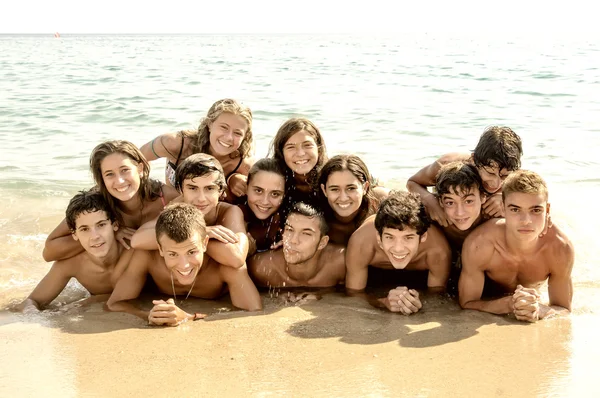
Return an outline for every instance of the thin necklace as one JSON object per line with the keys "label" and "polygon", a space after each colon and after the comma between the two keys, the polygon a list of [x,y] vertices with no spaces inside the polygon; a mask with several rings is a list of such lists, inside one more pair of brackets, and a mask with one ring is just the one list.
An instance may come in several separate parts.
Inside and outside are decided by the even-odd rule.
{"label": "thin necklace", "polygon": [[[195,277],[191,287],[186,296],[180,303],[180,305],[188,298],[190,294],[193,289],[196,280],[198,275],[195,276],[197,277]],[[171,277],[172,287],[174,298],[174,299],[175,304],[177,300],[176,291],[175,293],[174,281],[172,271],[170,275]]]}

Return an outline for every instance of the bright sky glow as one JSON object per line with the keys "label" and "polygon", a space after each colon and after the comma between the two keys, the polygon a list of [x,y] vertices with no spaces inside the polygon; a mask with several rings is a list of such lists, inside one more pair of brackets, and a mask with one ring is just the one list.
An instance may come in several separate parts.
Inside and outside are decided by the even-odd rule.
{"label": "bright sky glow", "polygon": [[482,32],[500,35],[504,33],[532,33],[546,35],[599,32],[592,1],[547,1],[529,0],[477,1],[472,0],[438,1],[368,0],[364,1],[312,0],[169,0],[165,1],[149,0],[8,0],[11,4],[4,4],[0,16],[0,33],[44,33],[57,31],[63,33],[373,33],[420,32]]}

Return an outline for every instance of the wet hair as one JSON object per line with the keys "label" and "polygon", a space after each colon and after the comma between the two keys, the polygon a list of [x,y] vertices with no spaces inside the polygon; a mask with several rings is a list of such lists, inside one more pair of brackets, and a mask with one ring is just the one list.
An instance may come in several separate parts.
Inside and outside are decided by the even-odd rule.
{"label": "wet hair", "polygon": [[427,231],[431,224],[431,220],[427,214],[424,206],[422,203],[419,195],[410,192],[394,190],[382,202],[377,212],[375,219],[375,227],[380,236],[383,234],[384,228],[388,228],[397,229],[402,231],[406,228],[415,229],[418,235],[421,236]]}
{"label": "wet hair", "polygon": [[321,133],[314,123],[305,118],[291,118],[282,125],[277,132],[271,144],[271,147],[269,152],[272,157],[278,161],[281,167],[285,171],[286,179],[286,193],[295,186],[292,172],[285,162],[283,150],[286,143],[293,135],[301,131],[306,131],[314,140],[318,149],[318,156],[316,165],[308,174],[307,179],[307,183],[312,186],[314,190],[318,189],[317,184],[317,180],[319,172],[324,164],[327,160],[327,153],[325,143]]}
{"label": "wet hair", "polygon": [[233,158],[240,157],[245,158],[249,156],[252,150],[253,142],[252,124],[253,118],[250,108],[233,99],[226,98],[217,101],[211,106],[206,115],[201,121],[197,131],[182,131],[181,133],[186,137],[192,138],[192,143],[191,147],[192,153],[209,153],[210,145],[210,135],[209,126],[223,113],[228,113],[242,117],[246,122],[248,127],[237,151],[235,151],[229,156]]}
{"label": "wet hair", "polygon": [[439,171],[436,177],[436,183],[435,187],[436,195],[439,199],[445,194],[466,195],[472,187],[481,193],[485,193],[481,178],[476,168],[473,164],[461,161],[456,161],[444,165]]}
{"label": "wet hair", "polygon": [[73,233],[77,228],[76,221],[80,214],[85,213],[91,213],[99,211],[104,211],[112,224],[116,221],[115,214],[105,200],[102,194],[94,188],[89,190],[84,190],[80,191],[74,196],[73,196],[68,205],[66,211],[66,221],[69,228]]}
{"label": "wet hair", "polygon": [[262,158],[257,161],[250,169],[247,179],[248,185],[250,182],[257,173],[262,171],[269,172],[279,175],[285,179],[285,174],[278,161],[274,159],[270,158]]}
{"label": "wet hair", "polygon": [[118,210],[118,200],[109,193],[104,182],[101,167],[102,161],[108,156],[117,153],[121,154],[131,159],[134,163],[142,165],[142,170],[140,174],[140,186],[138,192],[142,204],[147,201],[153,201],[160,197],[162,193],[162,182],[149,178],[150,171],[150,167],[147,161],[141,152],[135,145],[128,141],[122,140],[113,140],[111,141],[106,141],[96,146],[92,151],[89,162],[91,171],[98,189],[116,216],[118,222],[123,223],[122,217]]}
{"label": "wet hair", "polygon": [[302,202],[296,202],[292,207],[288,215],[288,217],[293,214],[298,214],[310,218],[317,218],[319,222],[319,227],[322,237],[328,234],[329,228],[324,215],[323,211],[319,208],[310,204]]}
{"label": "wet hair", "polygon": [[510,193],[514,193],[539,194],[543,195],[546,200],[548,200],[548,190],[547,185],[543,178],[538,174],[534,172],[526,170],[518,170],[509,175],[504,182],[502,190],[502,197],[504,202]]}
{"label": "wet hair", "polygon": [[473,161],[478,168],[491,166],[495,162],[499,166],[500,170],[505,169],[509,171],[519,170],[521,164],[521,157],[523,153],[521,139],[511,128],[504,126],[492,126],[487,128],[481,136],[477,145],[473,152]]}
{"label": "wet hair", "polygon": [[[360,211],[355,218],[355,224],[358,226],[369,216],[375,213],[379,204],[377,200],[373,194],[372,189],[374,184],[373,179],[366,165],[359,156],[351,154],[349,155],[338,155],[328,160],[321,170],[319,175],[318,184],[326,187],[329,176],[333,173],[348,170],[363,186],[368,182],[360,207]],[[326,196],[320,188],[319,190],[320,198],[325,211],[326,217],[330,220],[335,217],[334,212],[329,205]]]}
{"label": "wet hair", "polygon": [[176,203],[169,205],[162,211],[157,220],[155,230],[156,238],[160,245],[159,239],[162,235],[166,235],[170,239],[178,243],[180,243],[190,238],[193,234],[197,232],[201,242],[203,242],[207,235],[205,220],[201,211],[195,207],[191,205],[183,203]]}
{"label": "wet hair", "polygon": [[183,160],[176,169],[175,180],[175,187],[179,192],[183,192],[183,184],[186,179],[191,179],[204,176],[215,172],[219,173],[215,181],[218,186],[220,191],[223,192],[226,187],[226,183],[223,169],[219,161],[211,155],[203,153],[198,153],[190,156]]}

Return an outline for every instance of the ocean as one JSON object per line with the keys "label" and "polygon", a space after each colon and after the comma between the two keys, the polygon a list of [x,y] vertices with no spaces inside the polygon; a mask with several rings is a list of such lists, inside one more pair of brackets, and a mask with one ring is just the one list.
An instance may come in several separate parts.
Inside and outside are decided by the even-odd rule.
{"label": "ocean", "polygon": [[[90,149],[106,139],[126,139],[140,146],[159,134],[196,127],[212,103],[220,98],[233,97],[251,107],[254,117],[255,157],[266,157],[270,141],[281,124],[290,117],[302,115],[314,121],[324,135],[329,155],[352,152],[364,158],[371,172],[392,187],[401,189],[412,174],[446,152],[470,152],[487,125],[508,125],[523,138],[523,168],[538,172],[548,181],[553,221],[567,231],[575,245],[574,306],[569,325],[571,332],[564,342],[583,351],[590,338],[581,328],[597,325],[600,279],[600,253],[595,235],[600,216],[593,203],[600,192],[600,163],[597,152],[600,148],[600,68],[595,60],[600,53],[600,43],[585,37],[570,37],[562,39],[519,36],[428,35],[422,34],[394,36],[308,35],[65,35],[0,35],[0,284],[0,305],[3,309],[22,300],[50,267],[40,257],[45,238],[63,217],[67,202],[76,191],[93,186],[88,164]],[[587,359],[574,356],[574,347],[558,362],[586,364]],[[164,180],[164,161],[152,162],[152,176]],[[76,284],[69,285],[73,292],[81,292]]]}

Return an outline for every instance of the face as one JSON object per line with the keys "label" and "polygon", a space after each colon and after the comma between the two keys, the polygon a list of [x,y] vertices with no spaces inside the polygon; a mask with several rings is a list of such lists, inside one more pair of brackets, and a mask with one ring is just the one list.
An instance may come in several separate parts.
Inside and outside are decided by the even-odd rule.
{"label": "face", "polygon": [[411,261],[418,252],[419,243],[426,240],[426,233],[420,238],[415,229],[410,228],[406,228],[402,231],[394,228],[384,228],[381,236],[377,236],[378,243],[385,253],[393,267],[397,269],[404,269]]}
{"label": "face", "polygon": [[459,193],[450,189],[451,192],[443,195],[439,200],[440,204],[447,216],[459,230],[465,230],[469,229],[481,214],[481,205],[485,202],[485,198],[476,187],[472,187],[465,193],[459,194]]}
{"label": "face", "polygon": [[116,223],[112,223],[105,211],[96,211],[94,212],[82,212],[76,219],[76,228],[72,235],[75,240],[80,242],[82,246],[89,254],[98,258],[103,258],[107,256],[110,250],[116,241],[115,236],[118,226]]}
{"label": "face", "polygon": [[319,154],[317,145],[313,137],[308,132],[301,130],[290,137],[283,146],[283,154],[286,165],[296,174],[305,175],[309,173],[317,164]]}
{"label": "face", "polygon": [[217,183],[215,182],[219,176],[219,172],[214,172],[200,177],[196,177],[191,179],[184,179],[182,186],[183,201],[196,207],[206,216],[207,214],[216,209],[221,192]]}
{"label": "face", "polygon": [[317,252],[317,250],[324,248],[328,240],[327,236],[321,237],[319,226],[319,220],[315,217],[310,218],[296,213],[291,213],[287,219],[283,234],[283,252],[285,260],[289,264],[298,264],[310,260]]}
{"label": "face", "polygon": [[209,139],[213,155],[218,156],[226,156],[238,150],[248,130],[248,124],[242,116],[226,112],[224,112],[215,119],[215,121],[208,126],[210,134]]}
{"label": "face", "polygon": [[521,240],[535,240],[544,229],[547,214],[549,211],[550,206],[543,194],[531,194],[514,192],[507,195],[504,202],[505,210],[505,215],[507,232],[514,235]]}
{"label": "face", "polygon": [[490,194],[494,194],[500,190],[504,181],[509,175],[509,171],[505,169],[500,170],[498,165],[495,161],[489,166],[478,167],[479,174],[482,180],[485,191]]}
{"label": "face", "polygon": [[253,175],[248,184],[247,195],[248,205],[257,218],[261,220],[267,219],[279,209],[284,197],[285,181],[284,177],[276,173],[264,171],[260,171]]}
{"label": "face", "polygon": [[123,202],[130,200],[136,196],[140,187],[140,178],[143,168],[142,164],[138,164],[126,155],[119,153],[114,153],[105,157],[101,163],[101,170],[104,183],[110,195],[116,199]]}
{"label": "face", "polygon": [[165,235],[161,235],[159,239],[159,252],[164,259],[166,266],[174,278],[182,285],[191,285],[194,281],[203,263],[208,237],[202,241],[196,231],[191,237],[180,243],[177,243]]}
{"label": "face", "polygon": [[359,209],[362,203],[363,198],[365,194],[365,186],[348,170],[332,172],[327,179],[326,186],[320,185],[330,206],[337,215],[343,217],[348,217],[354,215]]}

